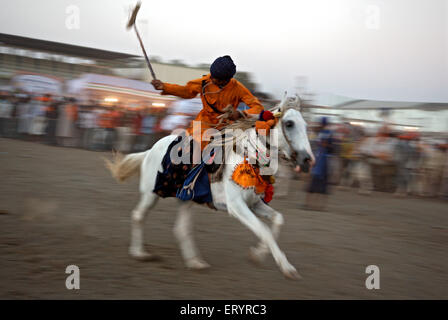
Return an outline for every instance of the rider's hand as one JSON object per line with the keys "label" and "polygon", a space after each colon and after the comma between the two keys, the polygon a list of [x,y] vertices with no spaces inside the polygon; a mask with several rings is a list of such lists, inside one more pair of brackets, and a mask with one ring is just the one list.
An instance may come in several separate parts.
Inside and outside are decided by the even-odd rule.
{"label": "rider's hand", "polygon": [[271,111],[267,110],[263,110],[260,114],[259,120],[267,121],[273,119],[275,119],[275,117],[273,113]]}
{"label": "rider's hand", "polygon": [[162,90],[164,89],[164,85],[162,81],[155,79],[151,81],[151,83],[156,90]]}

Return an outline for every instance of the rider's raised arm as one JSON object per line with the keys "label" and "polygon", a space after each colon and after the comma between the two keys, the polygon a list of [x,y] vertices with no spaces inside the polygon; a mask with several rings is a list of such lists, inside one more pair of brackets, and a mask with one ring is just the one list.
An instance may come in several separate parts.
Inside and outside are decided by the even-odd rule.
{"label": "rider's raised arm", "polygon": [[247,114],[250,115],[259,115],[261,111],[265,110],[263,106],[260,102],[245,86],[240,83],[238,83],[240,100],[244,102],[249,108],[249,109],[243,111]]}
{"label": "rider's raised arm", "polygon": [[163,89],[161,93],[163,95],[172,95],[180,97],[186,99],[190,99],[195,97],[201,92],[201,88],[202,78],[192,80],[188,82],[185,86],[175,84],[165,83],[163,85]]}

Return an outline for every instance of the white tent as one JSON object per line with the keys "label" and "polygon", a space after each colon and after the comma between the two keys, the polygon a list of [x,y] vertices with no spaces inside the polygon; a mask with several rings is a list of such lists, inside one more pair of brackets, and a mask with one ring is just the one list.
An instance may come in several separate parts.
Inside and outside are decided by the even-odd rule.
{"label": "white tent", "polygon": [[93,74],[83,74],[80,78],[68,81],[67,82],[66,94],[76,96],[82,99],[99,98],[104,98],[108,96],[114,96],[133,100],[142,99],[156,102],[173,101],[176,99],[171,96],[162,96],[158,91],[153,88],[151,84],[146,82],[130,79],[112,76]]}
{"label": "white tent", "polygon": [[58,79],[36,74],[20,74],[13,77],[11,82],[14,87],[33,94],[45,94],[62,95],[62,87],[63,83]]}

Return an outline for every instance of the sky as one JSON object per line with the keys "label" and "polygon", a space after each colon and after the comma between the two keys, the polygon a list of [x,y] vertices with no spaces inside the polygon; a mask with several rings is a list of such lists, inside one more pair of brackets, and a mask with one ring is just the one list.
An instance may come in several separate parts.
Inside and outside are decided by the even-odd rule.
{"label": "sky", "polygon": [[[283,91],[294,92],[298,86],[317,93],[328,93],[362,99],[437,102],[448,102],[448,0],[277,0],[273,1],[231,0],[221,1],[207,0],[173,0],[167,1],[143,0],[137,21],[147,50],[152,55],[161,57],[164,62],[179,58],[189,64],[210,63],[217,57],[228,54],[234,59],[238,70],[251,72],[260,89],[280,97]],[[129,11],[137,1],[121,0],[12,0],[3,2],[0,14],[0,32],[10,34],[141,55],[141,51],[135,33],[125,29]]]}

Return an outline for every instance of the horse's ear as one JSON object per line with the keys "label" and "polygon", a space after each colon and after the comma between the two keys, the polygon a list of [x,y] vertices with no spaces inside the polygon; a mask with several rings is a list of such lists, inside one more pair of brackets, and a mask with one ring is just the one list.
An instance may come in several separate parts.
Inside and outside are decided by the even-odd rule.
{"label": "horse's ear", "polygon": [[300,96],[296,93],[293,103],[296,109],[300,111],[301,113],[303,108],[301,97],[300,99]]}
{"label": "horse's ear", "polygon": [[281,101],[278,106],[279,111],[281,112],[285,111],[285,109],[287,105],[288,98],[287,97],[287,91],[285,91],[284,95]]}

